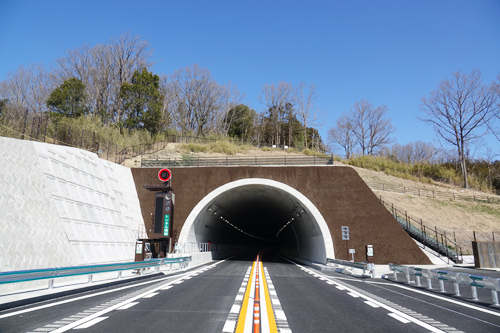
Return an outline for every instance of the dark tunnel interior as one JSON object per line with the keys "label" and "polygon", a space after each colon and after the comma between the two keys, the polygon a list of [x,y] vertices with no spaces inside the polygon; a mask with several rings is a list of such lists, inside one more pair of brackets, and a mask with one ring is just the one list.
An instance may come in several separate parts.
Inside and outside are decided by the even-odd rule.
{"label": "dark tunnel interior", "polygon": [[277,247],[280,253],[292,257],[301,258],[317,262],[322,262],[326,260],[325,243],[323,235],[315,216],[311,212],[308,206],[285,188],[281,188],[260,184],[248,184],[231,188],[211,198],[199,211],[192,225],[188,242],[193,243],[210,243],[216,246],[220,253],[228,253],[254,248]]}

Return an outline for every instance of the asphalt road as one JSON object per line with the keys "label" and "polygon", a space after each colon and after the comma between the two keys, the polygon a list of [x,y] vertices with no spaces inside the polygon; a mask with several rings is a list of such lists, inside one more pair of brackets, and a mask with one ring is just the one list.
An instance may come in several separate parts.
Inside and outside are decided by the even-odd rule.
{"label": "asphalt road", "polygon": [[[269,274],[278,326],[285,332],[287,326],[291,332],[455,332],[500,332],[500,311],[486,304],[478,304],[421,288],[415,288],[385,280],[352,278],[341,274],[320,272],[290,262],[273,253],[266,253],[263,257],[264,266]],[[0,332],[31,332],[50,331],[61,332],[76,329],[86,332],[222,332],[235,303],[235,299],[245,276],[254,258],[253,254],[220,262],[216,262],[173,276],[162,276],[96,290],[11,309],[0,312]]]}

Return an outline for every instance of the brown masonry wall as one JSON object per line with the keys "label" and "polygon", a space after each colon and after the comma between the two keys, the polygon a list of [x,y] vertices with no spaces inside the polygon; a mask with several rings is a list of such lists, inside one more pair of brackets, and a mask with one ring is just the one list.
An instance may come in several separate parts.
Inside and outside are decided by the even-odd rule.
{"label": "brown masonry wall", "polygon": [[[227,183],[246,178],[263,178],[285,183],[303,194],[318,208],[328,225],[333,241],[336,258],[351,260],[346,243],[341,237],[341,226],[350,226],[350,238],[348,247],[356,249],[355,261],[366,261],[365,245],[374,245],[374,256],[372,262],[380,264],[392,263],[399,264],[432,264],[429,260],[380,202],[376,196],[351,167],[331,166],[284,167],[171,167],[172,177],[171,184],[175,194],[175,213],[173,229],[180,233],[184,222],[195,205],[210,192]],[[151,213],[154,209],[154,193],[143,189],[144,184],[153,182],[160,184],[157,175],[159,168],[133,168],[132,172],[138,193],[142,211],[147,230],[152,227]],[[159,236],[150,234],[149,237]]]}

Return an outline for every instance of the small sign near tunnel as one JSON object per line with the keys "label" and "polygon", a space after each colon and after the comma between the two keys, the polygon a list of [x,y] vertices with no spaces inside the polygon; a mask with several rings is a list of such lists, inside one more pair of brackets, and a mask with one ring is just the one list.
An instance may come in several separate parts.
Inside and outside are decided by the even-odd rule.
{"label": "small sign near tunnel", "polygon": [[172,175],[170,170],[168,169],[161,169],[158,174],[158,178],[163,182],[166,182],[170,180]]}

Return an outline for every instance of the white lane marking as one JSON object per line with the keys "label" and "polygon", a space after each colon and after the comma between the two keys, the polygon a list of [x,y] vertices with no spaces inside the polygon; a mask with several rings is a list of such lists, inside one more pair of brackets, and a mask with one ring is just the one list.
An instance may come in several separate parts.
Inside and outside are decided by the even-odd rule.
{"label": "white lane marking", "polygon": [[382,282],[364,282],[366,283],[387,285],[392,287],[396,287],[414,292],[445,301],[458,305],[472,309],[482,312],[490,314],[495,316],[500,317],[500,313],[478,307],[477,306],[465,303],[452,299],[450,299],[437,295],[424,291],[400,285],[390,283]]}
{"label": "white lane marking", "polygon": [[[345,290],[345,288],[343,286],[337,285],[335,287],[340,290]],[[330,281],[329,280],[328,284],[336,284],[334,282]]]}
{"label": "white lane marking", "polygon": [[84,324],[74,328],[75,329],[83,329],[88,328],[108,318],[109,317],[97,317],[92,320],[85,323]]}
{"label": "white lane marking", "polygon": [[[262,333],[266,333],[270,332],[269,320],[267,308],[266,295],[264,285],[264,280],[266,280],[266,284],[268,284],[268,281],[263,269],[259,271],[260,282],[260,296],[259,294],[260,300],[260,305],[261,327],[261,331]],[[263,264],[259,262],[259,268],[263,268]]]}
{"label": "white lane marking", "polygon": [[[252,332],[253,324],[254,301],[255,290],[256,272],[257,269],[255,268],[253,271],[251,279],[252,279],[251,287],[249,296],[249,300],[248,304],[247,311],[245,318],[244,332]],[[255,267],[258,265],[254,264]]]}
{"label": "white lane marking", "polygon": [[280,301],[278,299],[272,298],[271,301],[273,305],[277,305],[278,306],[280,305]]}
{"label": "white lane marking", "polygon": [[130,308],[135,305],[139,303],[140,302],[132,302],[128,304],[127,304],[122,307],[121,307],[116,310],[125,310]]}
{"label": "white lane marking", "polygon": [[[350,288],[343,286],[346,290],[353,294],[366,300],[370,301],[375,304],[376,304],[392,313],[396,314],[403,318],[412,322],[424,328],[429,330],[430,332],[434,332],[445,333],[445,332],[435,327],[413,317],[393,308],[392,307],[373,299],[370,297],[356,292]],[[298,264],[291,261],[287,259],[289,261],[300,267]],[[336,282],[329,278],[327,278],[331,281]],[[337,285],[341,285],[337,282],[336,283]]]}
{"label": "white lane marking", "polygon": [[353,292],[348,292],[347,294],[355,298],[359,298],[360,297],[357,293]]}
{"label": "white lane marking", "polygon": [[246,290],[246,284],[241,284],[244,285],[245,285],[245,287],[241,287],[238,291],[240,293],[244,293]]}
{"label": "white lane marking", "polygon": [[227,333],[233,333],[235,331],[236,321],[232,320],[226,320],[225,324],[222,330],[222,332]]}
{"label": "white lane marking", "polygon": [[366,304],[374,308],[379,308],[380,306],[376,304],[371,302],[372,301],[365,301],[365,305]]}
{"label": "white lane marking", "polygon": [[235,299],[235,301],[242,301],[244,296],[245,295],[237,295]]}
{"label": "white lane marking", "polygon": [[[58,333],[65,332],[73,328],[81,325],[89,321],[101,316],[125,305],[135,301],[142,298],[148,294],[153,293],[166,287],[166,284],[161,286],[157,287],[119,303],[97,312],[81,319],[59,328],[59,329],[53,331],[54,333]],[[178,279],[167,283],[168,286],[184,278],[180,278]],[[181,276],[187,275],[186,273]],[[159,282],[157,280],[153,282]]]}
{"label": "white lane marking", "polygon": [[275,313],[277,319],[280,320],[287,320],[286,316],[284,312],[285,311],[280,310],[276,310]]}
{"label": "white lane marking", "polygon": [[173,287],[172,285],[168,285],[168,286],[162,288],[161,290],[167,290]]}
{"label": "white lane marking", "polygon": [[269,291],[270,295],[275,296],[277,296],[277,294],[275,290],[271,290]]}
{"label": "white lane marking", "polygon": [[180,280],[173,283],[174,284],[179,284],[184,282],[184,280]]}
{"label": "white lane marking", "polygon": [[240,312],[241,306],[239,305],[233,305],[230,311],[230,313],[238,313]]}
{"label": "white lane marking", "polygon": [[149,294],[143,297],[144,298],[151,298],[159,294],[158,292],[154,292],[154,293]]}
{"label": "white lane marking", "polygon": [[[87,295],[66,300],[47,304],[35,307],[17,311],[1,315],[0,314],[0,319],[1,319],[25,313],[32,312],[38,310],[52,307],[81,300],[106,294],[114,292],[128,289],[144,285],[161,282],[162,281],[173,278],[171,275],[167,277],[163,278],[157,280],[149,281],[122,287],[93,294]],[[175,277],[181,277],[186,275],[189,273],[184,273],[186,274],[181,274]]]}
{"label": "white lane marking", "polygon": [[397,320],[405,324],[410,323],[410,321],[394,313],[388,313],[388,315]]}

